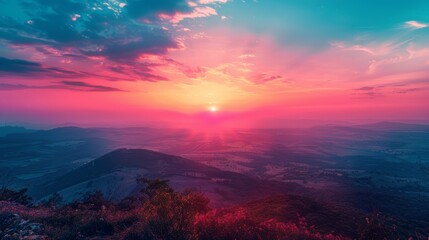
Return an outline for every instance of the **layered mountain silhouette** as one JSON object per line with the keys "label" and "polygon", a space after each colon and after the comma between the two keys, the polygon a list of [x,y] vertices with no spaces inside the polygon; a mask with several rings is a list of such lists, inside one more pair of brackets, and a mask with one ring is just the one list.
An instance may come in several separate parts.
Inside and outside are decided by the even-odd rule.
{"label": "layered mountain silhouette", "polygon": [[212,198],[216,204],[216,199],[223,203],[238,201],[243,201],[262,197],[266,195],[287,191],[297,188],[297,184],[289,183],[272,182],[247,176],[239,173],[224,171],[181,157],[143,149],[126,149],[124,148],[115,150],[80,167],[60,177],[46,183],[41,188],[40,197],[45,197],[55,192],[59,192],[62,195],[69,201],[79,198],[86,194],[95,190],[101,190],[107,197],[111,196],[113,200],[119,200],[137,191],[137,185],[136,178],[141,177],[169,179],[171,186],[178,190],[189,188],[204,192]]}

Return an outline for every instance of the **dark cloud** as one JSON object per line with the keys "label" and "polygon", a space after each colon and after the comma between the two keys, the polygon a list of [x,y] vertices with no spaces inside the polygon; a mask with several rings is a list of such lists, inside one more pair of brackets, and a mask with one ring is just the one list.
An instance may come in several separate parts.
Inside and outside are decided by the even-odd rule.
{"label": "dark cloud", "polygon": [[105,57],[114,62],[131,62],[141,55],[145,54],[162,55],[166,53],[169,48],[175,48],[179,45],[172,39],[170,37],[165,30],[159,29],[135,28],[128,26],[125,28],[130,28],[125,32],[132,31],[134,33],[123,34],[129,37],[118,37],[114,38],[98,39],[96,48],[87,50],[81,48],[81,53],[88,56],[100,56]]}
{"label": "dark cloud", "polygon": [[415,87],[417,88],[410,88],[400,89],[396,91],[397,93],[404,94],[412,92],[420,91],[429,89],[429,88],[421,88]]}
{"label": "dark cloud", "polygon": [[0,83],[0,90],[16,90],[29,89],[33,87],[31,87],[26,85],[18,84],[12,84],[4,83]]}
{"label": "dark cloud", "polygon": [[405,94],[418,91],[428,90],[427,81],[420,79],[414,80],[409,80],[405,82],[398,82],[376,85],[378,86],[365,86],[358,88],[354,89],[354,94],[366,97],[373,98],[383,96],[389,94]]}
{"label": "dark cloud", "polygon": [[32,76],[36,76],[40,77],[40,76],[64,78],[68,78],[83,77],[87,76],[87,74],[80,72],[71,71],[55,67],[46,67],[41,64],[36,62],[23,60],[19,59],[11,59],[0,57],[0,75],[3,71],[3,75],[11,75]]}
{"label": "dark cloud", "polygon": [[[107,2],[96,0],[81,1],[63,0],[38,0],[26,1],[20,0],[23,12],[28,16],[28,20],[23,22],[14,18],[6,16],[0,16],[0,40],[9,45],[30,46],[47,56],[56,57],[65,57],[79,61],[96,57],[106,59],[105,66],[125,65],[129,66],[134,65],[131,72],[123,73],[127,75],[125,80],[146,80],[150,81],[165,80],[165,77],[154,74],[150,66],[141,67],[141,61],[136,63],[136,59],[145,54],[154,55],[163,55],[170,49],[178,48],[179,45],[169,32],[156,23],[146,23],[137,19],[145,19],[155,20],[162,14],[172,16],[177,13],[191,12],[192,9],[185,0],[129,0],[125,6],[120,6],[118,2]],[[2,71],[24,75],[28,73],[33,73],[39,71],[67,75],[71,77],[78,77],[71,72],[67,73],[60,69],[45,67],[18,62],[14,63],[9,61],[10,66],[3,66]]]}
{"label": "dark cloud", "polygon": [[359,99],[360,98],[376,98],[381,96],[384,94],[383,89],[383,87],[377,86],[378,87],[370,86],[364,86],[352,90],[354,91],[353,95],[357,95]]}
{"label": "dark cloud", "polygon": [[94,85],[90,84],[80,81],[62,81],[57,84],[53,85],[37,86],[18,84],[0,83],[0,91],[14,90],[37,89],[61,89],[77,91],[89,91],[94,92],[92,91],[101,92],[105,92],[124,91],[120,89],[107,86],[99,85]]}
{"label": "dark cloud", "polygon": [[[19,22],[12,18],[5,16],[0,17],[0,38],[8,41],[13,44],[34,44],[47,45],[58,49],[75,48],[76,52],[84,55],[95,56],[105,56],[111,60],[132,60],[143,53],[162,54],[169,48],[176,48],[177,44],[167,31],[154,24],[149,25],[135,20],[124,13],[119,16],[112,10],[112,6],[108,6],[96,0],[89,1],[85,4],[68,0],[35,0],[35,2],[24,4],[24,11],[32,18],[25,22]],[[130,1],[126,7],[130,12],[140,11],[145,15],[173,12],[180,10],[185,10],[186,1],[154,1]],[[117,5],[118,11],[123,10]]]}
{"label": "dark cloud", "polygon": [[104,91],[102,92],[111,91],[122,91],[122,90],[115,88],[106,86],[98,85],[94,85],[90,84],[80,81],[61,81],[62,84],[67,86],[78,87],[79,90],[92,91]]}
{"label": "dark cloud", "polygon": [[156,74],[151,70],[151,66],[143,65],[135,66],[137,65],[115,65],[117,66],[112,66],[108,69],[114,72],[126,75],[135,80],[140,80],[156,82],[157,81],[164,81],[168,79],[164,77]]}
{"label": "dark cloud", "polygon": [[72,78],[76,78],[95,77],[111,81],[124,80],[133,80],[127,77],[119,78],[110,76],[106,76],[88,72],[82,71],[72,71],[56,67],[46,67],[40,63],[18,59],[11,59],[0,57],[0,76],[5,75],[17,75],[27,77],[43,77],[60,78],[67,79]]}
{"label": "dark cloud", "polygon": [[192,9],[189,5],[187,0],[129,0],[126,8],[130,16],[134,18],[141,18],[149,20],[153,20],[158,18],[160,14],[168,15],[171,16],[177,13],[188,13],[192,11]]}
{"label": "dark cloud", "polygon": [[0,72],[5,72],[14,73],[25,74],[42,72],[46,72],[46,70],[42,68],[42,65],[38,63],[24,60],[16,59],[11,59],[0,57]]}
{"label": "dark cloud", "polygon": [[375,87],[365,86],[363,87],[361,87],[353,90],[360,91],[370,91],[375,90]]}

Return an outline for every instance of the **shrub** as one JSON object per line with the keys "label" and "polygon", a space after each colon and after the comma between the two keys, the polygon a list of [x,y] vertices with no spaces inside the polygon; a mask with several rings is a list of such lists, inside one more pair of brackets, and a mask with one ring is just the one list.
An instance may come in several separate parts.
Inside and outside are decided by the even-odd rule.
{"label": "shrub", "polygon": [[83,224],[80,228],[80,232],[85,236],[89,236],[102,235],[100,236],[108,235],[112,235],[114,232],[114,226],[103,218],[95,218]]}
{"label": "shrub", "polygon": [[242,240],[259,240],[270,239],[275,240],[298,239],[302,239],[313,240],[320,239],[331,240],[342,239],[344,238],[332,235],[323,235],[313,231],[312,229],[308,229],[306,225],[298,226],[292,223],[285,223],[272,219],[261,222],[253,218],[249,217],[245,209],[241,208],[233,211],[229,210],[224,210],[218,211],[214,210],[206,214],[198,216],[195,223],[198,234],[198,239],[203,240],[229,239]]}
{"label": "shrub", "polygon": [[10,201],[26,205],[30,203],[32,198],[26,195],[27,191],[27,189],[25,188],[18,191],[15,191],[7,188],[4,188],[0,189],[0,201]]}
{"label": "shrub", "polygon": [[[167,181],[160,180],[138,179],[143,186],[140,195],[117,204],[105,200],[101,192],[89,193],[82,201],[78,201],[62,206],[57,206],[61,199],[59,194],[54,194],[48,202],[43,205],[30,207],[10,202],[4,208],[0,203],[0,213],[19,213],[25,218],[33,222],[43,224],[44,233],[51,239],[103,239],[150,240],[154,239],[173,240],[213,240],[217,239],[254,240],[270,239],[277,240],[289,239],[330,240],[342,239],[341,237],[330,235],[321,235],[302,221],[297,224],[280,222],[275,219],[264,221],[249,214],[247,208],[236,208],[217,210],[210,209],[208,199],[204,195],[188,190],[177,192],[167,185]],[[10,190],[5,192],[8,200],[20,201],[27,200],[25,190],[18,192]],[[372,236],[374,231],[368,230],[363,237]],[[377,225],[375,220],[370,220],[370,229]],[[4,216],[0,214],[0,223]],[[373,235],[379,237],[383,235]]]}
{"label": "shrub", "polygon": [[209,209],[208,205],[209,201],[204,195],[190,191],[186,191],[182,193],[178,193],[166,188],[162,188],[155,192],[151,200],[146,202],[141,210],[146,222],[145,229],[147,239],[173,239],[177,240],[186,239],[196,239],[195,224],[195,218],[197,214],[201,214],[207,212]]}

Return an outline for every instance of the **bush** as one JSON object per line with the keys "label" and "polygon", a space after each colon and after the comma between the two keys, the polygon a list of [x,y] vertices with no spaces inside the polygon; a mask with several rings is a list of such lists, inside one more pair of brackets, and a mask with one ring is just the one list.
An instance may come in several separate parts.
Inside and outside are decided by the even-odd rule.
{"label": "bush", "polygon": [[114,228],[112,224],[107,222],[103,218],[99,218],[97,219],[92,219],[88,222],[83,224],[80,228],[80,232],[85,236],[89,236],[102,235],[100,236],[108,235],[112,235],[114,232]]}
{"label": "bush", "polygon": [[242,240],[255,240],[274,239],[278,240],[295,239],[324,239],[328,240],[341,239],[343,238],[327,234],[329,235],[322,235],[307,228],[307,225],[298,226],[292,223],[283,223],[273,219],[261,222],[248,216],[245,209],[239,209],[234,211],[227,210],[219,211],[214,210],[197,218],[196,225],[198,234],[198,239],[203,240],[229,239]]}
{"label": "bush", "polygon": [[[222,239],[249,240],[276,239],[280,240],[287,239],[343,239],[336,236],[319,234],[302,222],[298,224],[280,222],[274,219],[263,221],[249,216],[245,208],[237,208],[218,210],[212,210],[209,206],[209,200],[204,195],[188,190],[177,192],[167,185],[167,181],[160,180],[138,179],[143,185],[142,190],[138,196],[131,198],[118,204],[106,201],[100,191],[87,195],[82,201],[78,201],[59,207],[60,198],[59,194],[54,194],[50,201],[43,205],[34,207],[30,207],[14,204],[23,208],[21,212],[28,212],[23,216],[31,221],[43,224],[44,233],[51,239],[88,239],[105,238],[135,240],[150,240],[154,239],[173,240],[209,240]],[[24,191],[17,192],[11,191],[6,191],[7,198],[22,202],[27,199]],[[0,223],[4,215],[0,214]]]}
{"label": "bush", "polygon": [[57,193],[52,194],[48,200],[42,204],[45,207],[50,207],[55,208],[60,206],[63,200],[61,195],[60,194],[56,192]]}
{"label": "bush", "polygon": [[26,195],[27,191],[27,189],[25,188],[18,191],[15,191],[7,188],[3,188],[1,189],[0,190],[0,201],[10,201],[26,205],[30,203],[32,199],[28,196]]}
{"label": "bush", "polygon": [[146,233],[147,239],[173,239],[177,240],[186,239],[196,239],[195,224],[194,224],[196,215],[206,213],[209,209],[208,205],[209,200],[201,194],[190,191],[186,191],[182,193],[175,192],[168,188],[161,188],[153,194],[152,198],[146,202],[141,210],[142,215],[144,215],[146,224],[144,230]]}

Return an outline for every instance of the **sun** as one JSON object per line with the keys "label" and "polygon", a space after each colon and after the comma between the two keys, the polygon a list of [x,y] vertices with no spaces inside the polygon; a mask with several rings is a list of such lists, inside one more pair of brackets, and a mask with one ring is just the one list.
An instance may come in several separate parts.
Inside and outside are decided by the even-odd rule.
{"label": "sun", "polygon": [[211,111],[209,112],[217,112],[218,110],[216,106],[211,106],[209,110]]}

